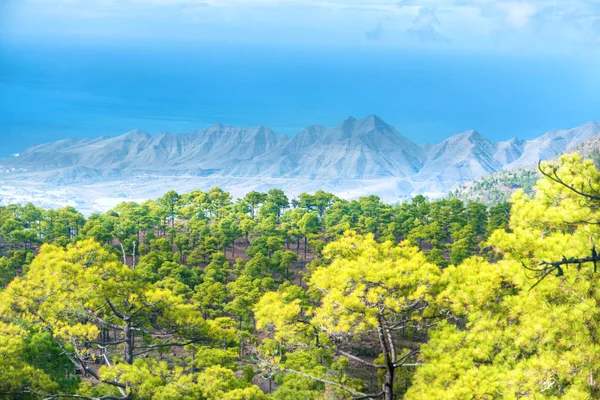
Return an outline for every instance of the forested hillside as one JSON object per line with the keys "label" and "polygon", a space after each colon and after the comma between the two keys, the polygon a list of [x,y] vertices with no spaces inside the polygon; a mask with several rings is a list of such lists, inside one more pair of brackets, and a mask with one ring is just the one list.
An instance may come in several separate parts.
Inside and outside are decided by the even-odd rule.
{"label": "forested hillside", "polygon": [[449,194],[449,198],[455,198],[464,201],[476,201],[488,205],[492,205],[509,201],[514,193],[518,190],[522,190],[526,194],[531,196],[534,192],[534,188],[539,178],[538,170],[533,166],[529,168],[520,168],[513,170],[496,173],[467,183],[460,186]]}
{"label": "forested hillside", "polygon": [[533,197],[517,191],[510,202],[491,206],[456,199],[431,201],[421,195],[399,205],[388,205],[373,195],[351,202],[322,191],[289,199],[283,191],[253,192],[234,202],[231,195],[218,188],[182,194],[172,191],[155,201],[122,203],[109,212],[85,217],[72,207],[46,211],[29,204],[0,207],[0,399],[226,399],[230,400],[287,399],[600,399],[600,279],[596,243],[599,239],[600,173],[592,161],[574,154],[544,166]]}

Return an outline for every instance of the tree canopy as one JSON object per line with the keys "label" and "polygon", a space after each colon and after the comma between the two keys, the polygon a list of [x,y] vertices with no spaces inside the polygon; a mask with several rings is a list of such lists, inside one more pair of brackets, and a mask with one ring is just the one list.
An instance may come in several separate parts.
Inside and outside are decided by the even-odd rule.
{"label": "tree canopy", "polygon": [[172,191],[155,201],[121,203],[110,211],[85,217],[72,207],[47,210],[29,204],[0,207],[0,399],[62,398],[143,400],[190,399],[481,399],[600,399],[600,299],[597,242],[600,237],[600,172],[592,162],[570,154],[556,163],[540,163],[540,176],[533,195],[518,191],[509,202],[492,206],[452,199],[430,200],[421,195],[399,204],[386,204],[374,195],[348,201],[322,191],[293,198],[278,189],[251,192],[238,200],[219,188],[182,194]]}

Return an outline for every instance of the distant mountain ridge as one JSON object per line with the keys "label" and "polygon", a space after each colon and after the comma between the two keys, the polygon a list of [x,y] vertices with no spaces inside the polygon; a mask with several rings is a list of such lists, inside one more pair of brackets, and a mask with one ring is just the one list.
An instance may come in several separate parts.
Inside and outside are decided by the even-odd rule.
{"label": "distant mountain ridge", "polygon": [[[456,188],[450,193],[450,197],[458,198],[465,201],[475,201],[490,205],[492,205],[510,200],[513,193],[521,189],[527,194],[533,194],[535,185],[540,177],[537,161],[531,164],[499,172],[462,184]],[[551,157],[555,162],[561,154],[573,152],[579,154],[584,158],[592,159],[600,168],[600,135],[595,135],[587,139],[577,145],[582,136],[577,137],[570,144],[566,145],[567,150]],[[552,132],[554,139],[550,135],[551,140],[564,141],[564,138],[556,135],[557,130]],[[590,124],[586,124],[586,128],[594,128]],[[565,143],[560,146],[565,148]],[[587,132],[595,132],[593,130]]]}
{"label": "distant mountain ridge", "polygon": [[271,187],[276,184],[285,189],[289,184],[291,192],[316,187],[350,197],[370,191],[388,200],[406,198],[421,193],[433,196],[442,196],[466,182],[496,173],[531,164],[539,159],[547,159],[574,148],[586,140],[600,133],[600,123],[594,121],[572,129],[555,130],[529,141],[516,138],[502,142],[493,142],[474,130],[455,135],[437,144],[417,145],[374,114],[362,119],[348,118],[332,128],[315,124],[292,136],[279,134],[267,127],[244,128],[218,124],[195,132],[178,134],[166,133],[152,135],[136,129],[120,136],[78,140],[67,139],[31,147],[15,157],[0,160],[0,181],[34,181],[49,185],[71,186],[109,182],[132,182],[142,186],[149,180],[161,178],[167,185],[170,177],[204,180],[247,190]]}
{"label": "distant mountain ridge", "polygon": [[376,116],[372,115],[362,120],[351,117],[342,122],[335,129],[317,125],[308,127],[278,147],[255,158],[251,163],[239,166],[232,172],[236,175],[253,175],[269,177],[280,177],[322,179],[373,179],[391,176],[396,177],[407,177],[419,172],[427,157],[420,147],[401,135],[392,127]]}
{"label": "distant mountain ridge", "polygon": [[94,140],[84,139],[79,141],[71,139],[35,146],[26,150],[17,157],[5,160],[3,164],[12,168],[26,169],[30,171],[45,171],[76,167],[84,167],[103,171],[116,169],[146,171],[169,169],[191,171],[201,169],[218,170],[231,167],[237,163],[248,161],[287,140],[286,136],[277,134],[268,128],[262,126],[250,129],[232,127],[219,124],[212,127],[189,134],[181,134],[161,133],[153,136],[137,129],[115,138],[103,137]]}

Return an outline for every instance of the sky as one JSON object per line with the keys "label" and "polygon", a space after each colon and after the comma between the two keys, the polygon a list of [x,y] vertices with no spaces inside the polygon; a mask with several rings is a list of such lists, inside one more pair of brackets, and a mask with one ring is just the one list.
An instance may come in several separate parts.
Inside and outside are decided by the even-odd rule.
{"label": "sky", "polygon": [[162,131],[189,132],[218,122],[243,126],[267,125],[282,133],[293,134],[313,123],[332,126],[348,116],[362,117],[375,113],[417,143],[436,143],[455,133],[475,128],[492,140],[505,140],[515,136],[531,138],[552,129],[573,127],[600,118],[600,1],[582,0],[559,1],[549,0],[512,1],[482,0],[301,0],[0,0],[0,157],[16,153],[31,145],[69,137],[115,136],[136,127],[154,133]]}

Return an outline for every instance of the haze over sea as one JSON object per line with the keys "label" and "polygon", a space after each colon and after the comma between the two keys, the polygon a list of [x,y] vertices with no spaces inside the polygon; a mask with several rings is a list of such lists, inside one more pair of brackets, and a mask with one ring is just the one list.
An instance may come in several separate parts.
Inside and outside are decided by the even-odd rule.
{"label": "haze over sea", "polygon": [[[61,139],[119,135],[136,127],[151,132],[188,132],[220,122],[240,126],[266,125],[281,133],[294,134],[310,124],[335,125],[348,116],[362,117],[376,113],[416,143],[439,142],[450,135],[474,128],[494,141],[519,136],[530,139],[554,128],[570,128],[600,117],[600,73],[597,67],[600,22],[594,23],[594,13],[600,13],[591,1],[576,0],[576,11],[551,2],[529,7],[459,2],[422,5],[407,1],[298,2],[157,0],[120,2],[93,0],[79,3],[65,0],[7,0],[0,5],[0,156],[10,156],[34,144]],[[477,18],[469,13],[480,8]],[[555,32],[571,32],[558,37]]]}

